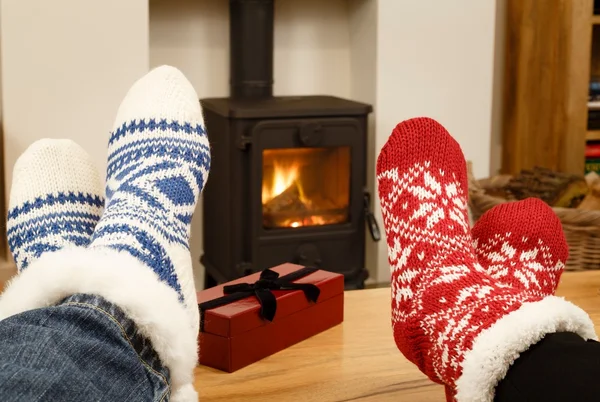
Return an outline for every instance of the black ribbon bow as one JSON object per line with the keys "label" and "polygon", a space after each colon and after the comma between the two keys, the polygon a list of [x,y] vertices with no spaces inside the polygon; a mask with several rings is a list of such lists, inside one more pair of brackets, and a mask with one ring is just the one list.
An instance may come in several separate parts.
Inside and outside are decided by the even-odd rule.
{"label": "black ribbon bow", "polygon": [[315,284],[305,284],[291,283],[294,281],[317,271],[315,267],[305,267],[280,278],[278,273],[270,269],[262,270],[259,280],[254,283],[241,283],[232,285],[224,286],[223,290],[225,296],[199,304],[201,319],[201,329],[203,332],[203,325],[204,321],[203,316],[205,311],[237,301],[253,295],[257,298],[261,306],[260,313],[261,317],[269,321],[273,321],[277,308],[277,302],[272,290],[302,290],[309,301],[316,303],[320,294],[320,290]]}

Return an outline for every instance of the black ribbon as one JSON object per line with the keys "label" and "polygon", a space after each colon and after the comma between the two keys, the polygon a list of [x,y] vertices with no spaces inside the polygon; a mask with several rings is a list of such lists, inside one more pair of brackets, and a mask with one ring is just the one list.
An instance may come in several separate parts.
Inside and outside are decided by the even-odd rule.
{"label": "black ribbon", "polygon": [[316,303],[320,294],[320,290],[315,284],[303,284],[293,283],[291,282],[318,271],[313,267],[306,267],[286,275],[279,277],[279,273],[269,269],[262,271],[259,279],[254,283],[241,283],[232,285],[224,286],[223,291],[226,295],[219,298],[204,302],[198,305],[200,312],[201,321],[200,323],[202,332],[204,329],[204,312],[208,310],[228,304],[245,298],[254,295],[258,300],[261,306],[260,313],[261,317],[269,321],[273,321],[277,308],[277,302],[272,290],[302,290],[309,301]]}

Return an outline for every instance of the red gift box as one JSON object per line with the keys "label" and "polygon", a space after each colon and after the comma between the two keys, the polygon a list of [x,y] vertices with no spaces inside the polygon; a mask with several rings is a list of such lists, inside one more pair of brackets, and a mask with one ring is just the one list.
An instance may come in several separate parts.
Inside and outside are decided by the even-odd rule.
{"label": "red gift box", "polygon": [[[229,372],[233,372],[341,323],[343,319],[343,305],[344,279],[342,275],[292,264],[283,264],[262,273],[258,273],[218,286],[197,293],[199,304],[209,302],[215,304],[227,296],[223,288],[228,287],[229,298],[243,298],[218,307],[207,309],[201,308],[201,330],[199,335],[200,357],[200,364]],[[281,281],[303,289],[295,290],[276,290]],[[285,280],[286,276],[301,274],[301,278],[290,281]],[[315,296],[316,290],[316,303],[308,299]],[[275,300],[276,308],[268,303]],[[258,297],[263,299],[262,307]]]}

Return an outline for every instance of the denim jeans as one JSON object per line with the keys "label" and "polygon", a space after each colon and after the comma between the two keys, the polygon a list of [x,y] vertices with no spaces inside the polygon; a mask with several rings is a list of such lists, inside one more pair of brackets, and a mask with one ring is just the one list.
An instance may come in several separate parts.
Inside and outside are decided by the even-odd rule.
{"label": "denim jeans", "polygon": [[168,401],[170,393],[170,378],[168,369],[163,366],[148,340],[139,334],[134,323],[115,305],[98,296],[77,294],[64,299],[59,305],[30,311],[0,321],[0,400],[4,402],[21,402],[46,401],[50,402],[89,401],[131,402],[136,401]]}

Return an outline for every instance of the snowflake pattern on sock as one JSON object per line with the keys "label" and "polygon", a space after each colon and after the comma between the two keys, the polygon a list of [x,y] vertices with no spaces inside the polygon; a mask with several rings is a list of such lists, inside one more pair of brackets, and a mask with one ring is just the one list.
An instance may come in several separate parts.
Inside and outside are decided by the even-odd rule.
{"label": "snowflake pattern on sock", "polygon": [[554,295],[568,257],[568,245],[559,219],[551,208],[541,200],[532,198],[521,201],[502,204],[487,211],[476,223],[472,231],[474,246],[478,260],[489,276],[501,283],[523,289],[540,296]]}
{"label": "snowflake pattern on sock", "polygon": [[522,249],[517,248],[520,243],[528,243],[528,238],[514,239],[513,233],[496,234],[485,241],[475,241],[474,245],[477,251],[478,260],[492,278],[500,282],[523,288],[542,296],[554,294],[566,264],[554,256],[549,246],[545,245],[541,239],[537,239],[537,247]]}
{"label": "snowflake pattern on sock", "polygon": [[[465,225],[464,206],[464,195],[460,186],[455,179],[444,185],[438,181],[429,169],[431,162],[416,164],[405,173],[401,173],[395,168],[380,174],[377,180],[390,180],[392,188],[385,198],[380,199],[388,237],[393,243],[388,257],[395,263],[391,265],[392,272],[400,271],[406,264],[412,254],[427,266],[434,264],[443,264],[456,253],[467,253],[471,251],[469,227]],[[394,297],[399,306],[412,298],[412,283],[420,274],[419,268],[406,269],[399,275]],[[446,267],[438,282],[461,276],[461,268]],[[431,249],[416,250],[417,244],[424,242],[433,245]],[[404,213],[400,216],[393,213],[402,195],[400,209]],[[393,310],[399,314],[406,309]],[[438,174],[443,177],[444,172],[439,170]]]}

